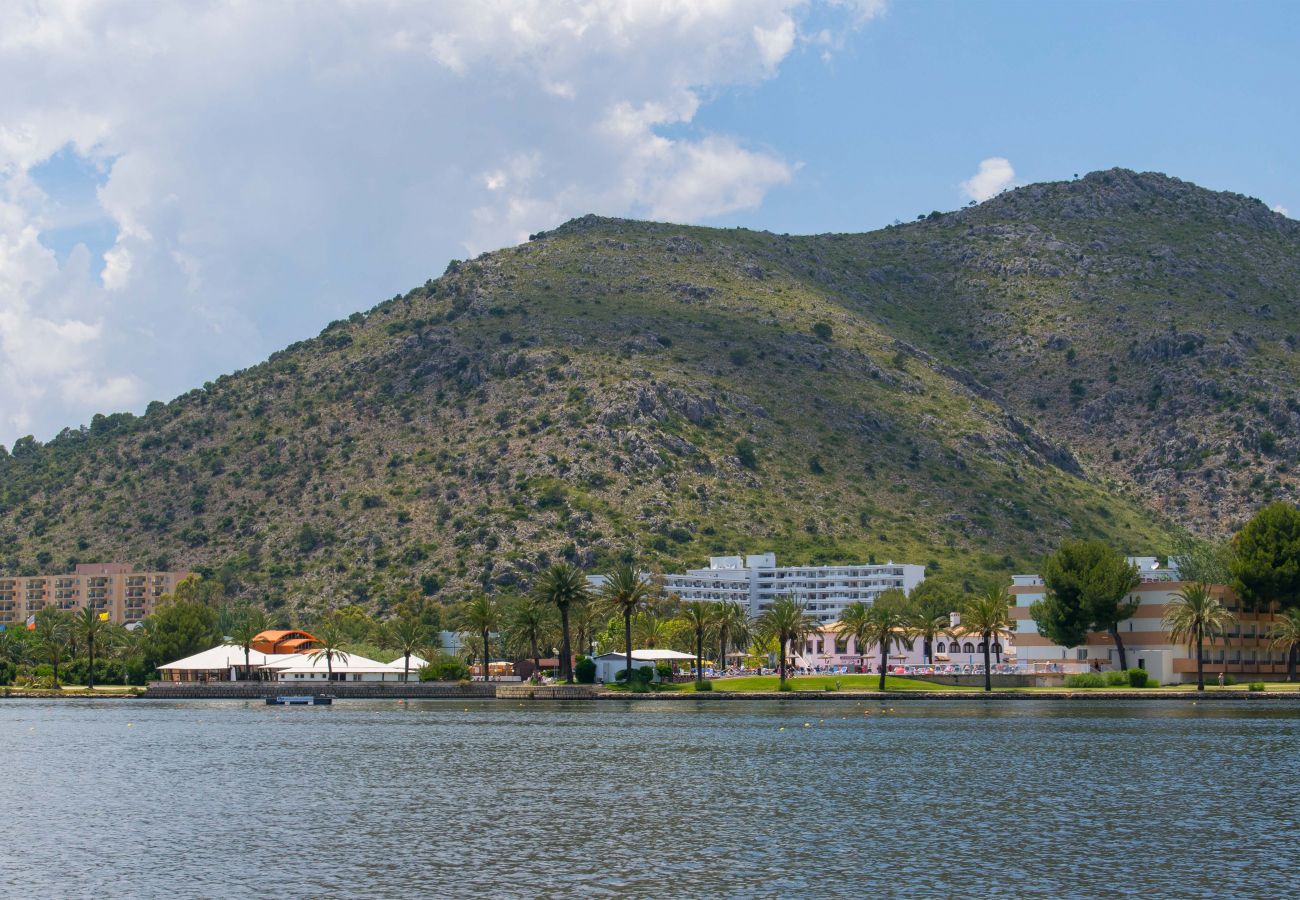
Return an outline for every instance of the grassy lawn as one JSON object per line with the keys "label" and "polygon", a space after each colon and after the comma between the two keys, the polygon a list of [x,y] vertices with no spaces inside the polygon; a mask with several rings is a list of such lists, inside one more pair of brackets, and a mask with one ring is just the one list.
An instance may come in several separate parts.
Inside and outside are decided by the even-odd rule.
{"label": "grassy lawn", "polygon": [[[847,691],[878,690],[879,675],[853,675],[823,675],[791,677],[787,680],[795,691],[821,692],[835,689]],[[778,690],[779,679],[777,675],[733,677],[712,680],[713,692],[774,692]],[[962,691],[979,690],[972,687],[937,684],[901,677],[887,676],[886,689],[892,691],[914,691],[921,690]],[[694,682],[661,685],[657,692],[694,692]],[[622,685],[606,685],[610,690],[625,690]]]}

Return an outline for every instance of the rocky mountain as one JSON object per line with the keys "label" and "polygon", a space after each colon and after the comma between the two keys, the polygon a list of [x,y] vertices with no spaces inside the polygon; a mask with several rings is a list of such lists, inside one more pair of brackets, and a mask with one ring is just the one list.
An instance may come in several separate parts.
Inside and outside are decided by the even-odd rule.
{"label": "rocky mountain", "polygon": [[666,569],[701,564],[709,554],[774,550],[782,561],[910,560],[968,579],[1028,568],[1065,535],[1104,537],[1133,552],[1163,552],[1183,529],[1205,536],[1227,533],[1264,500],[1296,497],[1300,427],[1297,332],[1300,309],[1300,225],[1245,197],[1210,191],[1158,174],[1111,170],[1068,182],[1031,185],[968,208],[865,234],[796,236],[584,217],[506,249],[449,265],[442,277],[342,321],[254,366],[134,415],[102,416],[43,445],[26,438],[0,457],[0,563],[5,571],[47,571],[81,559],[200,567],[272,607],[360,602],[381,608],[415,583],[453,598],[475,589],[520,590],[546,561],[567,556],[596,569],[625,554]]}

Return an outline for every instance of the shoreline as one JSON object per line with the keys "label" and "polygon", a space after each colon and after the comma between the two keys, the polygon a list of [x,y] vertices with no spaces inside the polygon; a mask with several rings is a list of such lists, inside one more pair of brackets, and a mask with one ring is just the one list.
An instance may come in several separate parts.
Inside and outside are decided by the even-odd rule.
{"label": "shoreline", "polygon": [[308,690],[272,686],[234,691],[219,685],[186,685],[183,690],[107,691],[79,691],[55,692],[22,690],[0,691],[0,700],[259,700],[269,696],[310,694],[329,695],[338,700],[485,700],[547,702],[580,700],[601,701],[656,701],[677,702],[695,700],[707,702],[762,701],[938,701],[1127,700],[1189,702],[1216,700],[1236,701],[1285,700],[1300,703],[1300,690],[1254,691],[1243,689],[1218,689],[1206,691],[1075,689],[1050,690],[1000,689],[990,691],[813,691],[736,691],[627,693],[582,685],[523,685],[516,683],[485,685],[480,682],[467,687],[431,683],[416,691],[405,685],[384,685],[382,689],[367,689],[355,684],[343,690],[320,685]]}

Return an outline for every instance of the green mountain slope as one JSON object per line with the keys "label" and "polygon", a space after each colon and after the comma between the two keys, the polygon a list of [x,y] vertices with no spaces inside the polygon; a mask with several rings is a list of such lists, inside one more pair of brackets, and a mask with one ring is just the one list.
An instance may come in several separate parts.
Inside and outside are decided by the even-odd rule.
{"label": "green mountain slope", "polygon": [[1223,533],[1264,498],[1294,495],[1297,417],[1294,338],[1300,282],[1300,226],[1246,198],[1209,192],[1162,176],[1113,170],[1073,182],[1025,187],[973,208],[863,235],[788,236],[584,217],[518,246],[450,266],[442,278],[339,323],[253,367],[135,416],[103,416],[42,446],[24,439],[0,463],[0,561],[7,572],[58,569],[75,559],[210,567],[237,593],[296,607],[357,601],[381,607],[414,583],[455,596],[480,587],[520,589],[539,565],[565,555],[596,568],[624,554],[667,568],[701,564],[709,554],[774,549],[785,562],[906,559],[967,577],[1027,567],[1064,536],[1102,536],[1133,552],[1162,552],[1177,528]]}

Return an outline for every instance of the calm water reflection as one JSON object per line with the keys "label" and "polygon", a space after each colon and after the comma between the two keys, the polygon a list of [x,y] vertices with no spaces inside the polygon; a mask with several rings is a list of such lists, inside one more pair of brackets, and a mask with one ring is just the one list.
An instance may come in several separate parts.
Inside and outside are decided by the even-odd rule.
{"label": "calm water reflection", "polygon": [[1151,896],[1277,896],[1290,892],[1300,794],[1300,707],[1293,703],[1107,704],[1044,701],[864,704],[791,700],[783,703],[652,702],[522,706],[487,703],[349,701],[329,707],[284,708],[222,702],[0,702],[0,804],[7,859],[0,869],[0,894],[25,897],[456,896],[828,897],[833,896],[1078,896],[1130,891]]}

